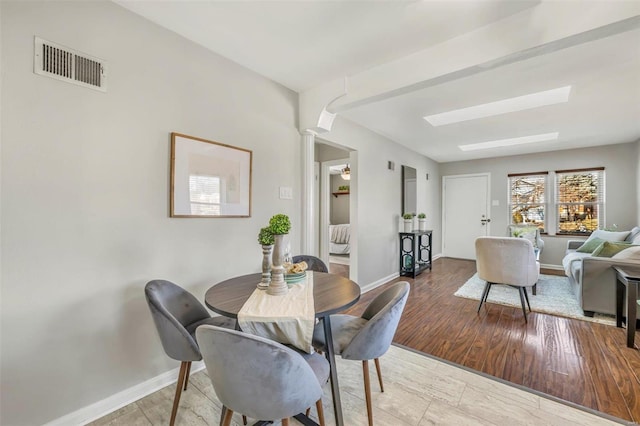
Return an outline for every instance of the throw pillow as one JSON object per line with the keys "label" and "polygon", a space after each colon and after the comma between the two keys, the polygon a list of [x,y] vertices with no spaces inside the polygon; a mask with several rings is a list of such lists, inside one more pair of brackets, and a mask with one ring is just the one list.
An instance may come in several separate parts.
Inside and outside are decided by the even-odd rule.
{"label": "throw pillow", "polygon": [[635,246],[633,245],[629,247],[614,255],[612,258],[613,259],[619,260],[636,261],[640,262],[640,246]]}
{"label": "throw pillow", "polygon": [[613,241],[611,242],[619,241],[623,241],[629,235],[629,231],[625,231],[619,232],[600,230],[596,230],[589,236],[588,240],[595,238],[599,238],[606,241]]}
{"label": "throw pillow", "polygon": [[603,243],[605,242],[605,240],[600,238],[591,238],[587,240],[581,245],[581,246],[576,249],[577,252],[586,253],[591,253]]}
{"label": "throw pillow", "polygon": [[592,252],[592,256],[597,257],[611,257],[621,252],[626,249],[632,246],[626,242],[613,242],[605,241]]}

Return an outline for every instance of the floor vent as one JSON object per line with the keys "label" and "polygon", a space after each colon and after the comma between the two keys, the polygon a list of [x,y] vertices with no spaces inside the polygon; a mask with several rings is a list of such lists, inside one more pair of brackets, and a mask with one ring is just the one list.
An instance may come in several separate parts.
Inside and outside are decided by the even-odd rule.
{"label": "floor vent", "polygon": [[101,91],[106,92],[107,75],[106,68],[106,62],[102,60],[51,42],[35,36],[34,61],[34,72],[38,74]]}

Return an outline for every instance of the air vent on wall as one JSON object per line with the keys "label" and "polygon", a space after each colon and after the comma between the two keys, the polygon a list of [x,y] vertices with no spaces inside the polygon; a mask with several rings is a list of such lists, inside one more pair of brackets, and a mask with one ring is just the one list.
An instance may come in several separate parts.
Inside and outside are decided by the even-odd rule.
{"label": "air vent on wall", "polygon": [[106,92],[107,75],[106,68],[106,62],[102,60],[51,42],[35,36],[34,63],[34,73],[65,81],[78,85],[101,91]]}

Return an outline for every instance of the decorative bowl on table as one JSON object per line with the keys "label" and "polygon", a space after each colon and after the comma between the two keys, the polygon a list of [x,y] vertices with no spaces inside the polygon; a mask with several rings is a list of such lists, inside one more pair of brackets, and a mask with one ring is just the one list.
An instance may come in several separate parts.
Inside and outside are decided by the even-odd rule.
{"label": "decorative bowl on table", "polygon": [[306,276],[306,271],[302,271],[304,272],[294,273],[286,273],[284,277],[286,282],[290,284],[297,283],[298,283],[305,280]]}
{"label": "decorative bowl on table", "polygon": [[300,282],[304,280],[306,276],[306,271],[308,267],[307,263],[304,261],[288,266],[286,272],[284,276],[285,281],[289,284],[296,283]]}

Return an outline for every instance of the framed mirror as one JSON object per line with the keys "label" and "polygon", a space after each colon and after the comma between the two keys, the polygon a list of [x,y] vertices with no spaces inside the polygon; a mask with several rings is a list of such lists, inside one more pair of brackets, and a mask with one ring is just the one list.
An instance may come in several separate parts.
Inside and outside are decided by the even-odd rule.
{"label": "framed mirror", "polygon": [[417,214],[417,173],[415,168],[403,165],[402,168],[402,209],[401,214],[408,213]]}
{"label": "framed mirror", "polygon": [[216,142],[172,132],[171,139],[170,217],[251,217],[251,197],[252,151]]}

